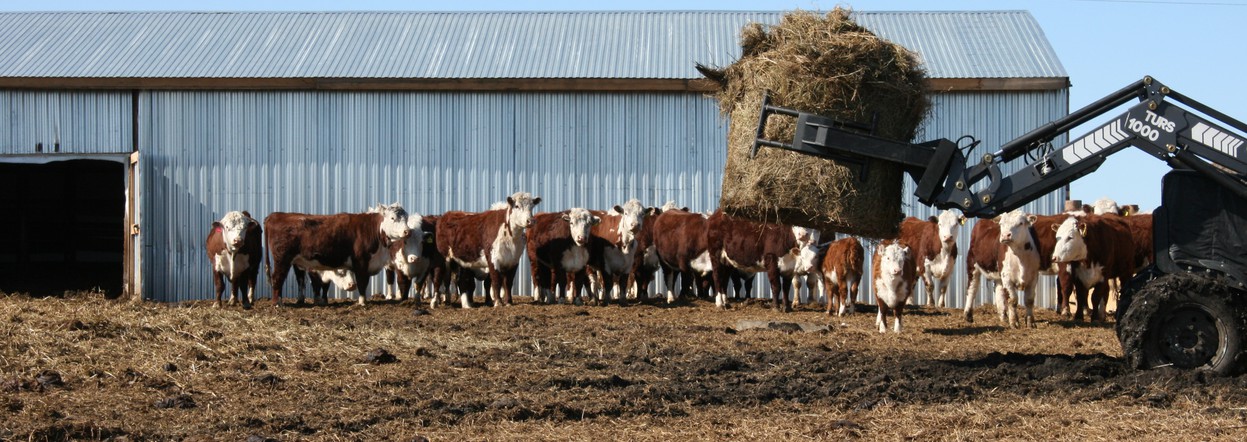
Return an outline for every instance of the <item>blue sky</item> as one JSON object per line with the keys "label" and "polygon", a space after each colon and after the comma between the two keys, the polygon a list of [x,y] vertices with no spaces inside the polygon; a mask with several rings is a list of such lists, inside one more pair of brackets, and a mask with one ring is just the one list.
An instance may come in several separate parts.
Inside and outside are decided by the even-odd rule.
{"label": "blue sky", "polygon": [[[224,11],[441,10],[750,10],[780,11],[793,9],[828,10],[840,4],[861,11],[982,10],[1029,10],[1043,29],[1071,79],[1070,109],[1077,109],[1148,74],[1176,90],[1240,120],[1247,120],[1247,87],[1233,82],[1244,77],[1245,62],[1241,45],[1247,24],[1247,0],[971,0],[959,1],[869,0],[849,1],[785,0],[720,1],[649,0],[625,2],[464,0],[443,2],[384,0],[251,1],[229,0],[182,2],[141,0],[84,1],[44,0],[37,2],[0,2],[0,10],[25,11],[107,10],[112,11],[168,10]],[[1105,196],[1150,210],[1159,205],[1160,179],[1168,166],[1133,149],[1111,157],[1099,171],[1070,185],[1073,198],[1089,201]],[[1098,120],[1071,133],[1075,137],[1094,128]]]}

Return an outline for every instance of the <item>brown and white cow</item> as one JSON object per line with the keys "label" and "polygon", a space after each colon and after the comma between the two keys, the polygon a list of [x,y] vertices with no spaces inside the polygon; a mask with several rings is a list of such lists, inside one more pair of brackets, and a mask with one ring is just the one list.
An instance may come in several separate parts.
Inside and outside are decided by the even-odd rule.
{"label": "brown and white cow", "polygon": [[906,218],[900,225],[898,240],[910,246],[919,277],[923,280],[928,306],[944,307],[949,284],[958,254],[956,239],[965,220],[963,216],[951,210],[945,210],[938,215],[924,220],[913,217]]}
{"label": "brown and white cow", "polygon": [[590,260],[586,269],[592,286],[591,291],[599,303],[607,304],[611,298],[621,301],[629,295],[623,289],[634,266],[640,247],[638,238],[645,224],[645,219],[659,212],[657,208],[646,208],[636,199],[632,199],[621,205],[616,205],[608,212],[593,211],[594,215],[600,218],[601,222],[592,228],[590,240]]}
{"label": "brown and white cow", "polygon": [[894,318],[893,332],[901,333],[903,310],[908,300],[912,295],[917,278],[915,258],[910,247],[898,241],[884,240],[876,249],[872,257],[872,277],[878,312],[876,320],[880,333],[887,333],[886,318],[890,313]]}
{"label": "brown and white cow", "polygon": [[1056,261],[1071,263],[1077,302],[1073,319],[1082,321],[1087,299],[1087,289],[1093,289],[1095,294],[1090,310],[1092,320],[1103,321],[1107,316],[1104,309],[1108,294],[1108,280],[1114,278],[1130,279],[1136,268],[1136,248],[1130,225],[1117,215],[1086,215],[1071,218],[1061,225],[1056,233],[1057,241],[1054,257]]}
{"label": "brown and white cow", "polygon": [[973,322],[973,310],[977,297],[977,293],[984,280],[999,283],[1000,248],[999,239],[1000,226],[995,219],[978,219],[972,230],[970,244],[966,254],[966,264],[967,283],[964,307],[964,317],[967,322]]}
{"label": "brown and white cow", "polygon": [[[438,222],[435,236],[437,248],[446,258],[452,279],[458,279],[459,269],[464,268],[489,275],[489,287],[487,299],[492,301],[494,306],[510,305],[513,285],[518,264],[525,251],[525,232],[533,223],[532,209],[542,200],[525,192],[517,192],[507,198],[505,206],[478,213],[452,211],[444,213]],[[465,308],[471,308],[471,300],[467,294],[460,292],[460,303]]]}
{"label": "brown and white cow", "polygon": [[307,281],[311,281],[311,292],[314,302],[321,306],[327,304],[328,291],[331,284],[347,292],[356,290],[357,284],[353,271],[349,269],[337,269],[321,271],[307,271],[297,266],[292,266],[296,283],[299,291],[297,303],[303,304]]}
{"label": "brown and white cow", "polygon": [[390,260],[390,247],[394,242],[406,239],[412,233],[407,224],[408,213],[398,203],[391,205],[379,205],[378,212],[360,213],[341,213],[330,215],[315,215],[296,213],[274,212],[265,218],[264,224],[269,252],[268,266],[274,306],[281,306],[282,287],[293,265],[311,271],[347,269],[353,272],[358,289],[360,306],[366,304],[368,277],[381,271]]}
{"label": "brown and white cow", "polygon": [[[998,223],[1000,228],[999,241],[1001,245],[999,271],[1000,281],[996,288],[996,303],[1002,322],[1017,329],[1023,321],[1027,327],[1035,327],[1033,312],[1034,300],[1034,288],[1037,281],[1040,264],[1040,255],[1033,228],[1035,216],[1024,213],[1020,208],[999,216]],[[1019,318],[1018,307],[1019,303],[1025,306],[1026,312],[1024,318]]]}
{"label": "brown and white cow", "polygon": [[692,275],[697,274],[705,276],[712,273],[711,259],[707,245],[707,219],[700,214],[679,210],[664,210],[652,220],[652,245],[664,275],[667,303],[675,303],[682,290],[677,289],[675,285],[676,276],[681,274],[682,286],[692,287]]}
{"label": "brown and white cow", "polygon": [[864,270],[864,248],[858,239],[854,237],[847,237],[828,243],[821,262],[821,273],[823,288],[826,298],[826,310],[829,316],[835,309],[837,316],[854,313],[855,309],[855,302],[858,296],[861,280]]}
{"label": "brown and white cow", "polygon": [[225,289],[225,281],[229,282],[231,289],[229,300],[231,304],[235,303],[237,298],[241,298],[244,306],[248,308],[252,304],[262,255],[262,230],[258,222],[246,211],[230,211],[219,221],[213,222],[206,240],[206,248],[212,272],[216,298],[215,306],[220,307],[222,303],[222,295]]}
{"label": "brown and white cow", "polygon": [[726,286],[729,276],[726,265],[748,272],[766,272],[771,288],[774,309],[788,311],[792,307],[784,287],[792,285],[789,279],[793,274],[808,272],[812,266],[816,253],[813,249],[817,239],[817,232],[801,227],[757,222],[729,216],[721,211],[717,211],[706,220],[707,244],[713,276],[713,287],[717,307],[727,308]]}
{"label": "brown and white cow", "polygon": [[535,300],[552,304],[557,303],[556,286],[561,285],[566,288],[566,298],[568,302],[574,302],[576,273],[582,271],[589,260],[590,229],[602,220],[585,208],[573,208],[563,212],[543,213],[534,215],[532,227],[528,228],[526,245],[534,288],[533,295]]}
{"label": "brown and white cow", "polygon": [[389,300],[405,300],[413,280],[423,275],[429,271],[429,261],[424,258],[424,248],[429,245],[425,237],[425,230],[423,226],[423,217],[417,213],[411,213],[408,218],[407,224],[412,233],[405,240],[394,242],[390,248],[390,261],[385,268],[385,286],[384,297]]}
{"label": "brown and white cow", "polygon": [[656,274],[662,267],[654,241],[655,233],[655,220],[665,211],[672,211],[676,210],[688,212],[688,207],[678,207],[673,201],[669,201],[661,207],[647,213],[648,220],[642,223],[640,230],[636,233],[636,251],[627,284],[629,292],[628,297],[640,300],[647,298],[649,288]]}

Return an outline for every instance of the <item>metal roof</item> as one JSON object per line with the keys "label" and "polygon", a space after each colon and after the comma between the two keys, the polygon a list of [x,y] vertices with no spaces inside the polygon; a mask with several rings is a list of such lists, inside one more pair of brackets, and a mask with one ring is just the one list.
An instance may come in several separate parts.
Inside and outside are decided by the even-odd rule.
{"label": "metal roof", "polygon": [[[777,23],[780,12],[636,12],[365,12],[239,13],[163,12],[0,13],[0,77],[21,78],[339,78],[380,79],[415,78],[554,78],[701,79],[693,64],[728,65],[739,55],[738,32],[746,22]],[[931,78],[1061,78],[1068,77],[1035,19],[1026,11],[993,11],[985,12],[854,12],[855,19],[866,27],[921,54]]]}

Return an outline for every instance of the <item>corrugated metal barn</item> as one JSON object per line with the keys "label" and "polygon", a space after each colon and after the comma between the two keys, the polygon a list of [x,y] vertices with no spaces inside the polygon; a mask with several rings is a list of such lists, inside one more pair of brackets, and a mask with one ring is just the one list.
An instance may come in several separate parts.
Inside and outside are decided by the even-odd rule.
{"label": "corrugated metal barn", "polygon": [[[258,220],[277,210],[313,213],[359,212],[379,202],[402,202],[411,212],[479,211],[519,189],[542,197],[541,211],[572,207],[605,208],[635,197],[652,206],[671,199],[700,212],[716,207],[725,157],[726,126],[693,64],[728,65],[739,55],[738,32],[747,22],[778,23],[779,12],[381,12],[369,13],[0,13],[0,197],[5,213],[0,242],[0,291],[97,287],[138,298],[162,301],[207,299],[212,292],[204,241],[209,224],[231,210],[248,210]],[[917,140],[973,134],[991,148],[1068,112],[1068,77],[1037,23],[1026,11],[997,12],[855,12],[855,18],[866,27],[921,54],[931,79],[934,109]],[[1060,211],[1066,192],[1057,192],[1027,207],[1033,213]],[[907,192],[906,207],[915,216],[932,214]],[[959,271],[951,292],[964,293],[965,276]],[[1038,304],[1051,307],[1055,296],[1045,288]],[[960,239],[964,251],[971,228],[965,227]],[[521,278],[518,294],[527,294],[527,278]],[[256,295],[268,297],[266,281]]]}

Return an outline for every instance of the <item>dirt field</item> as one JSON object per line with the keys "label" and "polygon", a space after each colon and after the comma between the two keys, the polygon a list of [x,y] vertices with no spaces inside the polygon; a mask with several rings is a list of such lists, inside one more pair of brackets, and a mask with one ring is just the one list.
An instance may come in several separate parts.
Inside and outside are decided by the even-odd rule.
{"label": "dirt field", "polygon": [[[0,440],[422,440],[826,440],[850,438],[873,440],[1242,440],[1247,437],[1247,377],[1219,378],[1167,369],[1138,372],[1125,370],[1111,325],[1074,324],[1041,310],[1036,330],[1007,330],[999,327],[992,306],[979,309],[975,324],[966,324],[956,310],[909,309],[903,334],[878,334],[872,308],[860,304],[857,316],[832,320],[812,305],[787,314],[773,312],[758,301],[721,312],[705,301],[600,307],[530,305],[527,298],[508,308],[422,310],[412,303],[378,303],[362,308],[340,301],[327,307],[239,308],[214,309],[207,302],[190,305],[129,304],[83,295],[52,299],[0,294]],[[735,330],[738,320],[799,321],[831,326],[831,331]]]}

